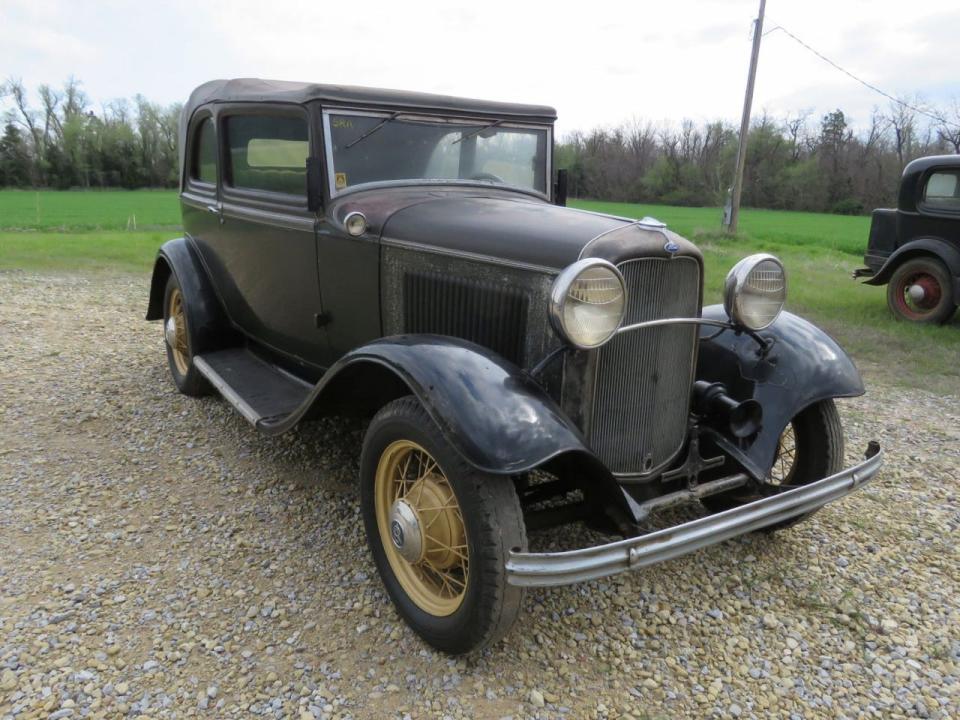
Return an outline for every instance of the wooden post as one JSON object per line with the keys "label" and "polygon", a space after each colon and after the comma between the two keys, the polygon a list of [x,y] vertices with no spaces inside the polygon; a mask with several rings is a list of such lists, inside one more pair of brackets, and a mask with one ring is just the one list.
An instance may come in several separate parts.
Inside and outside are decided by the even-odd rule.
{"label": "wooden post", "polygon": [[759,13],[755,21],[751,56],[739,135],[737,161],[731,195],[729,213],[725,213],[724,222],[727,232],[733,234],[737,231],[742,190],[742,186],[748,136],[750,124],[751,110],[760,45],[762,34],[766,0],[760,0]]}

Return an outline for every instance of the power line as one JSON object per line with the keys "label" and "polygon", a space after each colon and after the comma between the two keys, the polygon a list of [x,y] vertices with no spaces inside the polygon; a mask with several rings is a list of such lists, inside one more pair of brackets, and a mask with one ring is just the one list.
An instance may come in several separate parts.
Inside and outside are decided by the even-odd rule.
{"label": "power line", "polygon": [[947,120],[941,116],[910,104],[890,94],[855,75],[841,66],[812,47],[781,25],[777,25],[762,34],[765,36],[779,30],[784,33],[804,48],[825,62],[860,84],[901,106],[943,124],[959,128],[960,126]]}

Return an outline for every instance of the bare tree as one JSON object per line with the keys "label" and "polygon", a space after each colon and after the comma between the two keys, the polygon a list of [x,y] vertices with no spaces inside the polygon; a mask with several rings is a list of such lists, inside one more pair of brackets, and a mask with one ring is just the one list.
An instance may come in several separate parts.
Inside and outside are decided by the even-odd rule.
{"label": "bare tree", "polygon": [[914,157],[914,147],[916,143],[917,121],[917,113],[914,107],[920,107],[924,104],[921,96],[916,96],[912,99],[900,99],[890,102],[887,117],[893,130],[894,146],[901,168]]}
{"label": "bare tree", "polygon": [[939,118],[936,129],[939,137],[941,141],[950,146],[955,154],[960,154],[960,98],[955,96],[946,110],[938,116]]}

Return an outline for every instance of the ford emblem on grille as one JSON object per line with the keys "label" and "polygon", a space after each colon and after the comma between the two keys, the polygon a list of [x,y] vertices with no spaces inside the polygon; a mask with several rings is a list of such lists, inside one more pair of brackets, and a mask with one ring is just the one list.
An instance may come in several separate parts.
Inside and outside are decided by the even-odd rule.
{"label": "ford emblem on grille", "polygon": [[669,240],[664,246],[664,250],[672,255],[679,251],[679,246],[675,243]]}

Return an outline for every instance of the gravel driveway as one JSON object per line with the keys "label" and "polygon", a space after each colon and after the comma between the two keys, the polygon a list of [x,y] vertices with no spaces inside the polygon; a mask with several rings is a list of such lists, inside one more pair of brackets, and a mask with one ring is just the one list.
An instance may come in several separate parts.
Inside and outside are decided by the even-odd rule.
{"label": "gravel driveway", "polygon": [[[886,446],[888,462],[877,482],[799,526],[774,535],[743,538],[661,566],[599,582],[527,593],[523,618],[503,643],[470,659],[451,659],[430,650],[406,628],[388,602],[364,544],[355,483],[362,427],[341,422],[319,422],[280,438],[263,438],[218,398],[192,400],[177,394],[167,373],[159,325],[143,323],[147,279],[6,273],[0,284],[0,718],[134,717],[453,718],[960,717],[960,558],[956,547],[960,518],[960,401],[876,384],[865,398],[842,403],[851,463],[873,437]],[[535,540],[542,548],[581,530],[568,528]]]}

